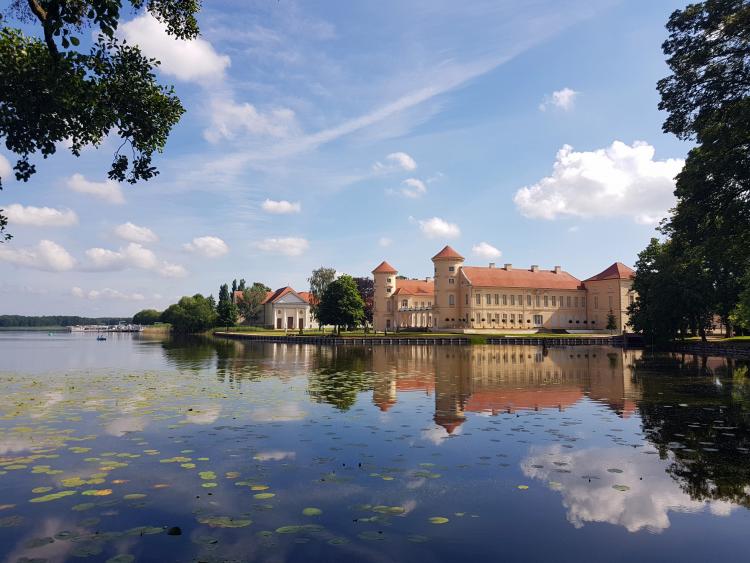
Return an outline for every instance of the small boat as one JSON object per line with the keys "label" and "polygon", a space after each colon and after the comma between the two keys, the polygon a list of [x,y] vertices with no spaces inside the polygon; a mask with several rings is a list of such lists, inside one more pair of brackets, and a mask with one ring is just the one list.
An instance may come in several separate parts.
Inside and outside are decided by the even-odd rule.
{"label": "small boat", "polygon": [[97,337],[97,341],[106,341],[107,339],[106,337],[102,335],[98,335]]}

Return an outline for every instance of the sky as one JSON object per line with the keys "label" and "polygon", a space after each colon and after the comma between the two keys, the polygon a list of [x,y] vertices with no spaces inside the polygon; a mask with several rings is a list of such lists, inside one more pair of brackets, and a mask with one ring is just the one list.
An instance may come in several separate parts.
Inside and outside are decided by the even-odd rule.
{"label": "sky", "polygon": [[324,265],[355,276],[366,276],[384,258],[408,278],[432,275],[431,257],[447,243],[466,256],[466,264],[511,263],[516,267],[562,268],[582,280],[619,261],[632,265],[674,203],[674,181],[690,146],[663,132],[655,82],[669,73],[661,49],[669,13],[684,6],[685,0],[470,0],[366,0],[355,2],[256,0],[244,2],[206,1],[199,17],[201,37],[189,42],[172,39],[150,15],[126,11],[117,34],[161,62],[157,79],[173,86],[187,110],[156,162],[160,176],[133,186],[106,180],[117,141],[116,136],[74,158],[62,144],[50,159],[34,158],[38,171],[27,184],[9,178],[13,155],[0,146],[1,207],[9,217],[13,240],[0,246],[0,314],[131,315],[143,308],[163,309],[183,295],[218,293],[219,285],[236,278],[305,290],[311,270]]}

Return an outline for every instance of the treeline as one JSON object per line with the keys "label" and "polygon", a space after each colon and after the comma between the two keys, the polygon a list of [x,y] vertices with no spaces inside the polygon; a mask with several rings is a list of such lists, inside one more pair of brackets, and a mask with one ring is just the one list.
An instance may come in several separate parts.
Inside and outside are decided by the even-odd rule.
{"label": "treeline", "polygon": [[61,326],[63,327],[76,325],[99,324],[113,325],[122,322],[130,322],[130,317],[108,317],[94,318],[75,316],[34,316],[12,315],[0,315],[0,327],[6,328],[11,327],[52,327]]}
{"label": "treeline", "polygon": [[694,4],[672,14],[667,25],[669,36],[662,47],[672,74],[658,82],[661,101],[658,107],[668,113],[663,130],[695,144],[676,180],[677,203],[671,215],[659,228],[664,239],[654,239],[638,258],[634,287],[639,297],[631,308],[631,325],[658,343],[689,335],[701,335],[703,339],[718,318],[729,336],[738,331],[750,331],[750,33],[750,3],[733,0],[712,0]]}

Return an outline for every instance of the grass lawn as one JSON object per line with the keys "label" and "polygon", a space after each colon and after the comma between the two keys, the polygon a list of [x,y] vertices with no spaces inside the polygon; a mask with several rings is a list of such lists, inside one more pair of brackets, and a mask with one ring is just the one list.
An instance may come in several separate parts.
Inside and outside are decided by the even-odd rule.
{"label": "grass lawn", "polygon": [[[729,347],[746,349],[750,349],[750,336],[735,336],[730,338],[709,338],[707,344],[710,345],[720,347]],[[691,337],[685,340],[692,343],[700,343],[700,337]]]}

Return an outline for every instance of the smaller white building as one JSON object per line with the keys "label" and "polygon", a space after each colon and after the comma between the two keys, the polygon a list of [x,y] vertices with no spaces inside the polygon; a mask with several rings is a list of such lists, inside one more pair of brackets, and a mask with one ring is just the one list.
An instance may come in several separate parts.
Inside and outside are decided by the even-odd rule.
{"label": "smaller white building", "polygon": [[307,292],[298,292],[288,286],[268,293],[263,303],[264,311],[264,325],[268,328],[291,330],[318,328],[318,324],[312,315],[311,304],[311,294]]}

